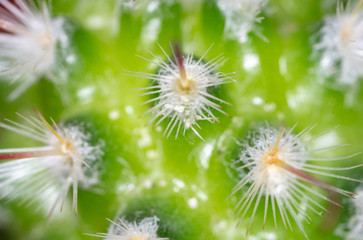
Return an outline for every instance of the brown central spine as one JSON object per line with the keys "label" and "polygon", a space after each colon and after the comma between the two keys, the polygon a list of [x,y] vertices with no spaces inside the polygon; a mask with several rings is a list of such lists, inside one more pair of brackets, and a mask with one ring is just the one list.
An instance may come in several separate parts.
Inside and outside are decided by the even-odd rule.
{"label": "brown central spine", "polygon": [[183,57],[180,46],[178,44],[174,44],[174,46],[175,60],[179,70],[180,78],[180,84],[183,90],[187,90],[190,88],[190,84],[188,78],[187,80],[187,76],[184,64]]}

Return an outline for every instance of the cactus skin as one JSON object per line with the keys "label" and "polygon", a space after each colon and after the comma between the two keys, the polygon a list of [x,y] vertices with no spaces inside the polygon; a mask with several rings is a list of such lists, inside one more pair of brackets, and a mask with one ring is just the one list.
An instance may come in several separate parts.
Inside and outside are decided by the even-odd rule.
{"label": "cactus skin", "polygon": [[[261,23],[256,23],[269,43],[252,33],[248,35],[248,42],[242,43],[224,36],[225,18],[215,1],[152,1],[158,4],[156,8],[149,7],[150,13],[143,4],[134,10],[116,1],[82,0],[52,0],[53,16],[64,16],[71,47],[75,55],[75,61],[68,69],[68,81],[64,84],[56,84],[43,77],[13,102],[5,100],[13,88],[4,81],[0,81],[0,118],[16,119],[16,111],[25,114],[35,107],[46,117],[52,116],[56,122],[75,124],[83,123],[86,131],[91,133],[90,143],[103,142],[99,184],[90,190],[78,190],[78,217],[73,214],[71,204],[72,198],[68,197],[64,210],[49,222],[42,212],[12,203],[0,203],[0,239],[58,240],[65,239],[97,239],[82,233],[106,233],[109,226],[107,219],[123,216],[130,222],[155,215],[159,220],[158,237],[178,240],[191,239],[244,239],[248,223],[244,222],[236,226],[238,219],[232,212],[241,195],[228,197],[240,178],[232,166],[240,148],[236,142],[245,138],[251,129],[267,121],[277,129],[281,124],[291,127],[297,122],[296,134],[306,126],[318,124],[311,134],[315,135],[341,125],[335,132],[322,139],[332,144],[351,143],[347,147],[335,149],[322,153],[319,157],[347,156],[361,151],[363,144],[363,123],[362,89],[358,80],[354,85],[335,89],[329,83],[335,78],[321,79],[317,69],[320,60],[312,58],[314,50],[314,37],[322,24],[325,16],[335,14],[337,6],[328,4],[323,0],[296,1],[288,4],[282,0],[270,0],[259,16],[265,17]],[[139,118],[150,106],[141,104],[149,99],[132,90],[151,86],[150,81],[126,75],[124,70],[153,73],[159,70],[135,55],[148,56],[147,50],[162,56],[157,42],[166,49],[170,41],[179,40],[184,49],[196,42],[195,56],[200,57],[214,43],[206,61],[222,53],[229,62],[217,70],[226,73],[240,71],[235,78],[236,82],[213,89],[214,95],[232,104],[222,109],[233,117],[217,114],[222,125],[200,122],[203,141],[193,134],[166,139],[162,130],[145,125],[150,117]],[[311,215],[311,224],[304,227],[309,239],[345,239],[334,232],[336,228],[345,224],[353,214],[354,204],[350,201],[342,199],[339,219]],[[263,239],[274,236],[278,239],[306,239],[301,233],[284,228],[280,220],[276,233],[273,221],[267,221],[264,231],[261,224],[253,224],[248,236]],[[36,143],[0,128],[0,148],[36,146]],[[329,183],[351,191],[355,190],[360,184],[330,179]],[[359,164],[362,159],[359,155],[333,165],[340,167]],[[254,223],[263,223],[264,209],[258,208]],[[348,107],[344,101],[353,88],[355,92],[353,103]],[[361,179],[361,168],[349,171],[349,177]],[[320,204],[327,205],[326,201],[319,199]],[[121,15],[116,9],[121,6]],[[164,130],[168,124],[161,124]]]}

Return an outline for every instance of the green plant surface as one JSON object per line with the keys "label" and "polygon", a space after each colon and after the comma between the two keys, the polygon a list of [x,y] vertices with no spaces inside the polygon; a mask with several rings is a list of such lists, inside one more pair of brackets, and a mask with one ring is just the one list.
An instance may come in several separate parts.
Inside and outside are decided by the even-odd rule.
{"label": "green plant surface", "polygon": [[[214,1],[159,1],[158,12],[151,13],[141,10],[122,9],[118,15],[117,1],[85,0],[52,0],[53,15],[67,18],[71,45],[77,60],[69,69],[69,78],[66,83],[54,84],[44,77],[13,102],[5,100],[12,88],[5,82],[0,82],[0,118],[18,120],[15,113],[32,114],[32,108],[38,109],[48,120],[50,116],[57,122],[84,123],[93,143],[102,142],[103,157],[97,161],[101,182],[93,189],[79,189],[78,203],[79,213],[76,217],[71,208],[71,195],[67,199],[63,211],[49,221],[43,213],[14,202],[0,204],[0,239],[54,240],[67,239],[98,239],[83,233],[107,232],[109,224],[106,218],[112,219],[119,214],[130,219],[157,215],[160,220],[159,236],[175,240],[198,239],[306,239],[291,218],[293,230],[285,229],[278,213],[277,232],[274,226],[271,209],[268,213],[266,227],[262,229],[264,209],[260,206],[247,238],[245,233],[250,219],[250,214],[237,225],[240,217],[232,210],[244,193],[240,192],[230,197],[232,190],[239,180],[238,174],[232,165],[241,150],[237,142],[247,138],[248,132],[258,126],[264,126],[266,121],[277,128],[283,125],[291,128],[296,122],[295,135],[308,126],[317,125],[310,134],[316,136],[338,126],[334,133],[320,141],[328,141],[330,137],[340,144],[350,144],[344,147],[321,152],[319,157],[347,156],[361,151],[363,143],[363,105],[362,86],[358,83],[351,87],[358,89],[353,104],[347,105],[345,99],[350,90],[330,88],[329,81],[321,81],[317,68],[319,59],[313,58],[313,37],[320,29],[324,16],[335,13],[335,5],[325,8],[320,0],[292,1],[270,0],[261,13],[264,18],[256,27],[269,41],[265,41],[253,33],[248,34],[248,42],[242,43],[224,36],[225,18]],[[235,82],[226,84],[214,89],[214,95],[232,104],[222,106],[231,118],[214,111],[222,124],[201,122],[203,141],[190,131],[174,140],[174,133],[168,138],[163,136],[167,121],[156,128],[146,124],[152,115],[140,116],[152,106],[143,104],[150,96],[140,96],[142,91],[135,90],[152,85],[150,80],[131,76],[127,71],[154,73],[159,69],[137,55],[153,60],[150,51],[166,59],[157,43],[170,55],[169,42],[179,41],[184,53],[189,54],[194,43],[196,58],[202,56],[213,43],[212,48],[205,57],[207,62],[221,53],[229,60],[217,70],[225,73],[236,72]],[[343,208],[332,227],[325,230],[326,219],[311,212],[311,224],[303,223],[308,236],[312,239],[342,239],[333,232],[338,226],[347,222],[354,210],[350,199],[342,197]],[[0,129],[0,148],[38,146],[34,141],[4,129]],[[155,32],[156,38],[148,41],[142,33],[151,19],[160,19],[160,32]],[[353,192],[359,183],[322,177],[325,181]],[[339,167],[361,164],[361,154],[342,161],[334,162],[334,166]],[[362,170],[358,168],[338,173],[360,180]],[[250,69],[246,68],[246,55],[258,57],[258,64]],[[317,199],[324,206],[329,206],[325,200]],[[323,190],[312,187],[323,194]]]}

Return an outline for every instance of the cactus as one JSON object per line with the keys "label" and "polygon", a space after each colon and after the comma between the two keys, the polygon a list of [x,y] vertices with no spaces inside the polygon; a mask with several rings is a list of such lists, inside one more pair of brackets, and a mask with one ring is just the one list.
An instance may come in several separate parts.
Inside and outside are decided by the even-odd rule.
{"label": "cactus", "polygon": [[0,239],[12,240],[19,239],[126,239],[130,240],[165,239],[360,239],[363,222],[361,172],[362,121],[363,117],[361,81],[362,1],[308,0],[304,1],[260,0],[52,0],[0,0]]}

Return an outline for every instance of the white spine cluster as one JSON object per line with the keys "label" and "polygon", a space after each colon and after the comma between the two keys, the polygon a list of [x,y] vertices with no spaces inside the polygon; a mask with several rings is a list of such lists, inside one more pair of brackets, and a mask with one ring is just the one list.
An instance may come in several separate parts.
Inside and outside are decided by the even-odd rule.
{"label": "white spine cluster", "polygon": [[53,19],[50,14],[47,4],[43,0],[39,1],[39,8],[33,2],[25,0],[16,0],[13,2],[6,0],[0,0],[0,78],[5,79],[11,83],[19,80],[23,82],[17,88],[9,97],[12,100],[16,98],[31,85],[41,77],[45,75],[54,81],[59,80],[62,74],[59,66],[55,66],[57,62],[57,45],[64,47],[67,45],[67,37],[63,30],[64,19],[60,18]]}
{"label": "white spine cluster", "polygon": [[[247,35],[252,31],[254,31],[256,22],[261,22],[262,18],[257,16],[260,14],[261,10],[266,4],[269,0],[218,0],[218,5],[221,10],[225,16],[226,21],[225,30],[227,37],[231,38],[235,38],[242,43],[247,41]],[[265,38],[257,32],[255,32],[263,38]]]}
{"label": "white spine cluster", "polygon": [[31,117],[26,117],[19,114],[19,116],[29,124],[25,125],[6,119],[7,123],[0,123],[1,127],[43,143],[46,146],[29,148],[5,149],[0,149],[0,193],[0,198],[10,200],[19,199],[20,203],[29,206],[38,201],[44,202],[38,208],[47,208],[47,203],[51,204],[48,210],[49,218],[56,211],[61,210],[70,188],[73,187],[73,210],[77,215],[77,196],[79,183],[86,187],[97,182],[96,174],[90,170],[90,166],[95,166],[95,161],[102,153],[98,146],[90,146],[88,142],[90,136],[83,133],[80,126],[73,126],[63,127],[54,123],[53,127],[48,124],[42,116],[38,113],[39,118]]}
{"label": "white spine cluster", "polygon": [[138,10],[142,9],[144,10],[149,3],[154,1],[148,0],[141,0],[137,1],[131,0],[118,0],[125,9],[129,9]]}
{"label": "white spine cluster", "polygon": [[338,76],[339,83],[346,84],[352,84],[356,83],[357,79],[363,76],[363,25],[363,11],[362,7],[363,1],[354,1],[357,3],[352,5],[352,1],[348,1],[345,9],[342,2],[338,0],[337,12],[337,16],[329,16],[325,18],[325,22],[320,32],[321,39],[315,46],[316,53],[320,58],[320,65],[323,74],[329,76],[334,74]]}
{"label": "white spine cluster", "polygon": [[118,218],[116,222],[108,219],[111,223],[108,233],[88,234],[88,235],[97,237],[101,237],[107,240],[166,240],[169,238],[159,238],[157,235],[158,227],[158,223],[159,219],[156,216],[145,218],[138,223],[134,222],[132,223],[127,221],[123,218]]}
{"label": "white spine cluster", "polygon": [[145,104],[154,103],[154,106],[143,114],[152,113],[153,117],[150,122],[151,123],[158,119],[155,126],[158,126],[163,120],[168,119],[169,121],[164,133],[169,137],[172,131],[176,128],[176,133],[175,137],[176,139],[183,125],[183,136],[188,129],[192,129],[195,134],[202,139],[195,126],[200,127],[196,121],[206,120],[212,123],[219,120],[212,111],[212,109],[228,116],[221,108],[222,108],[217,102],[229,104],[210,93],[210,89],[217,86],[233,81],[230,74],[224,74],[216,70],[224,63],[223,57],[219,56],[205,63],[202,61],[209,50],[209,48],[199,60],[194,60],[193,52],[184,58],[179,50],[175,49],[174,54],[175,62],[168,56],[164,50],[160,47],[168,59],[168,62],[163,61],[155,55],[151,53],[156,59],[156,61],[146,60],[157,65],[160,69],[157,74],[134,73],[137,76],[153,80],[155,82],[155,86],[148,87],[140,89],[150,91],[142,95],[158,94],[158,96],[145,102]]}
{"label": "white spine cluster", "polygon": [[[265,198],[263,227],[266,223],[268,206],[271,205],[275,227],[276,225],[276,211],[280,213],[284,226],[292,229],[289,217],[290,215],[307,239],[302,222],[304,220],[309,222],[310,218],[305,210],[308,209],[319,215],[321,215],[316,209],[327,210],[313,198],[322,198],[336,205],[340,205],[307,185],[307,183],[312,184],[326,190],[330,193],[338,193],[350,197],[355,194],[350,192],[330,185],[310,175],[315,174],[353,181],[360,181],[351,178],[330,173],[326,171],[337,171],[353,169],[362,165],[343,168],[327,167],[311,164],[307,161],[331,161],[345,159],[351,156],[331,159],[317,158],[312,156],[312,153],[337,146],[327,147],[309,150],[307,143],[317,138],[306,141],[302,140],[309,133],[312,128],[307,128],[297,135],[292,134],[293,128],[286,132],[282,127],[280,131],[269,127],[259,129],[243,146],[245,150],[241,151],[239,162],[242,166],[237,170],[247,169],[248,173],[243,176],[234,189],[232,195],[244,189],[246,185],[250,186],[238,203],[236,207],[237,214],[243,219],[254,201],[251,219],[247,230],[247,234],[253,222],[258,207],[263,196]],[[300,207],[303,200],[307,209]]]}
{"label": "white spine cluster", "polygon": [[358,240],[362,239],[363,233],[363,190],[362,186],[359,186],[356,190],[357,195],[353,201],[352,199],[350,203],[354,206],[354,213],[352,217],[350,218],[348,222],[343,224],[338,227],[336,233],[340,236],[347,240]]}

